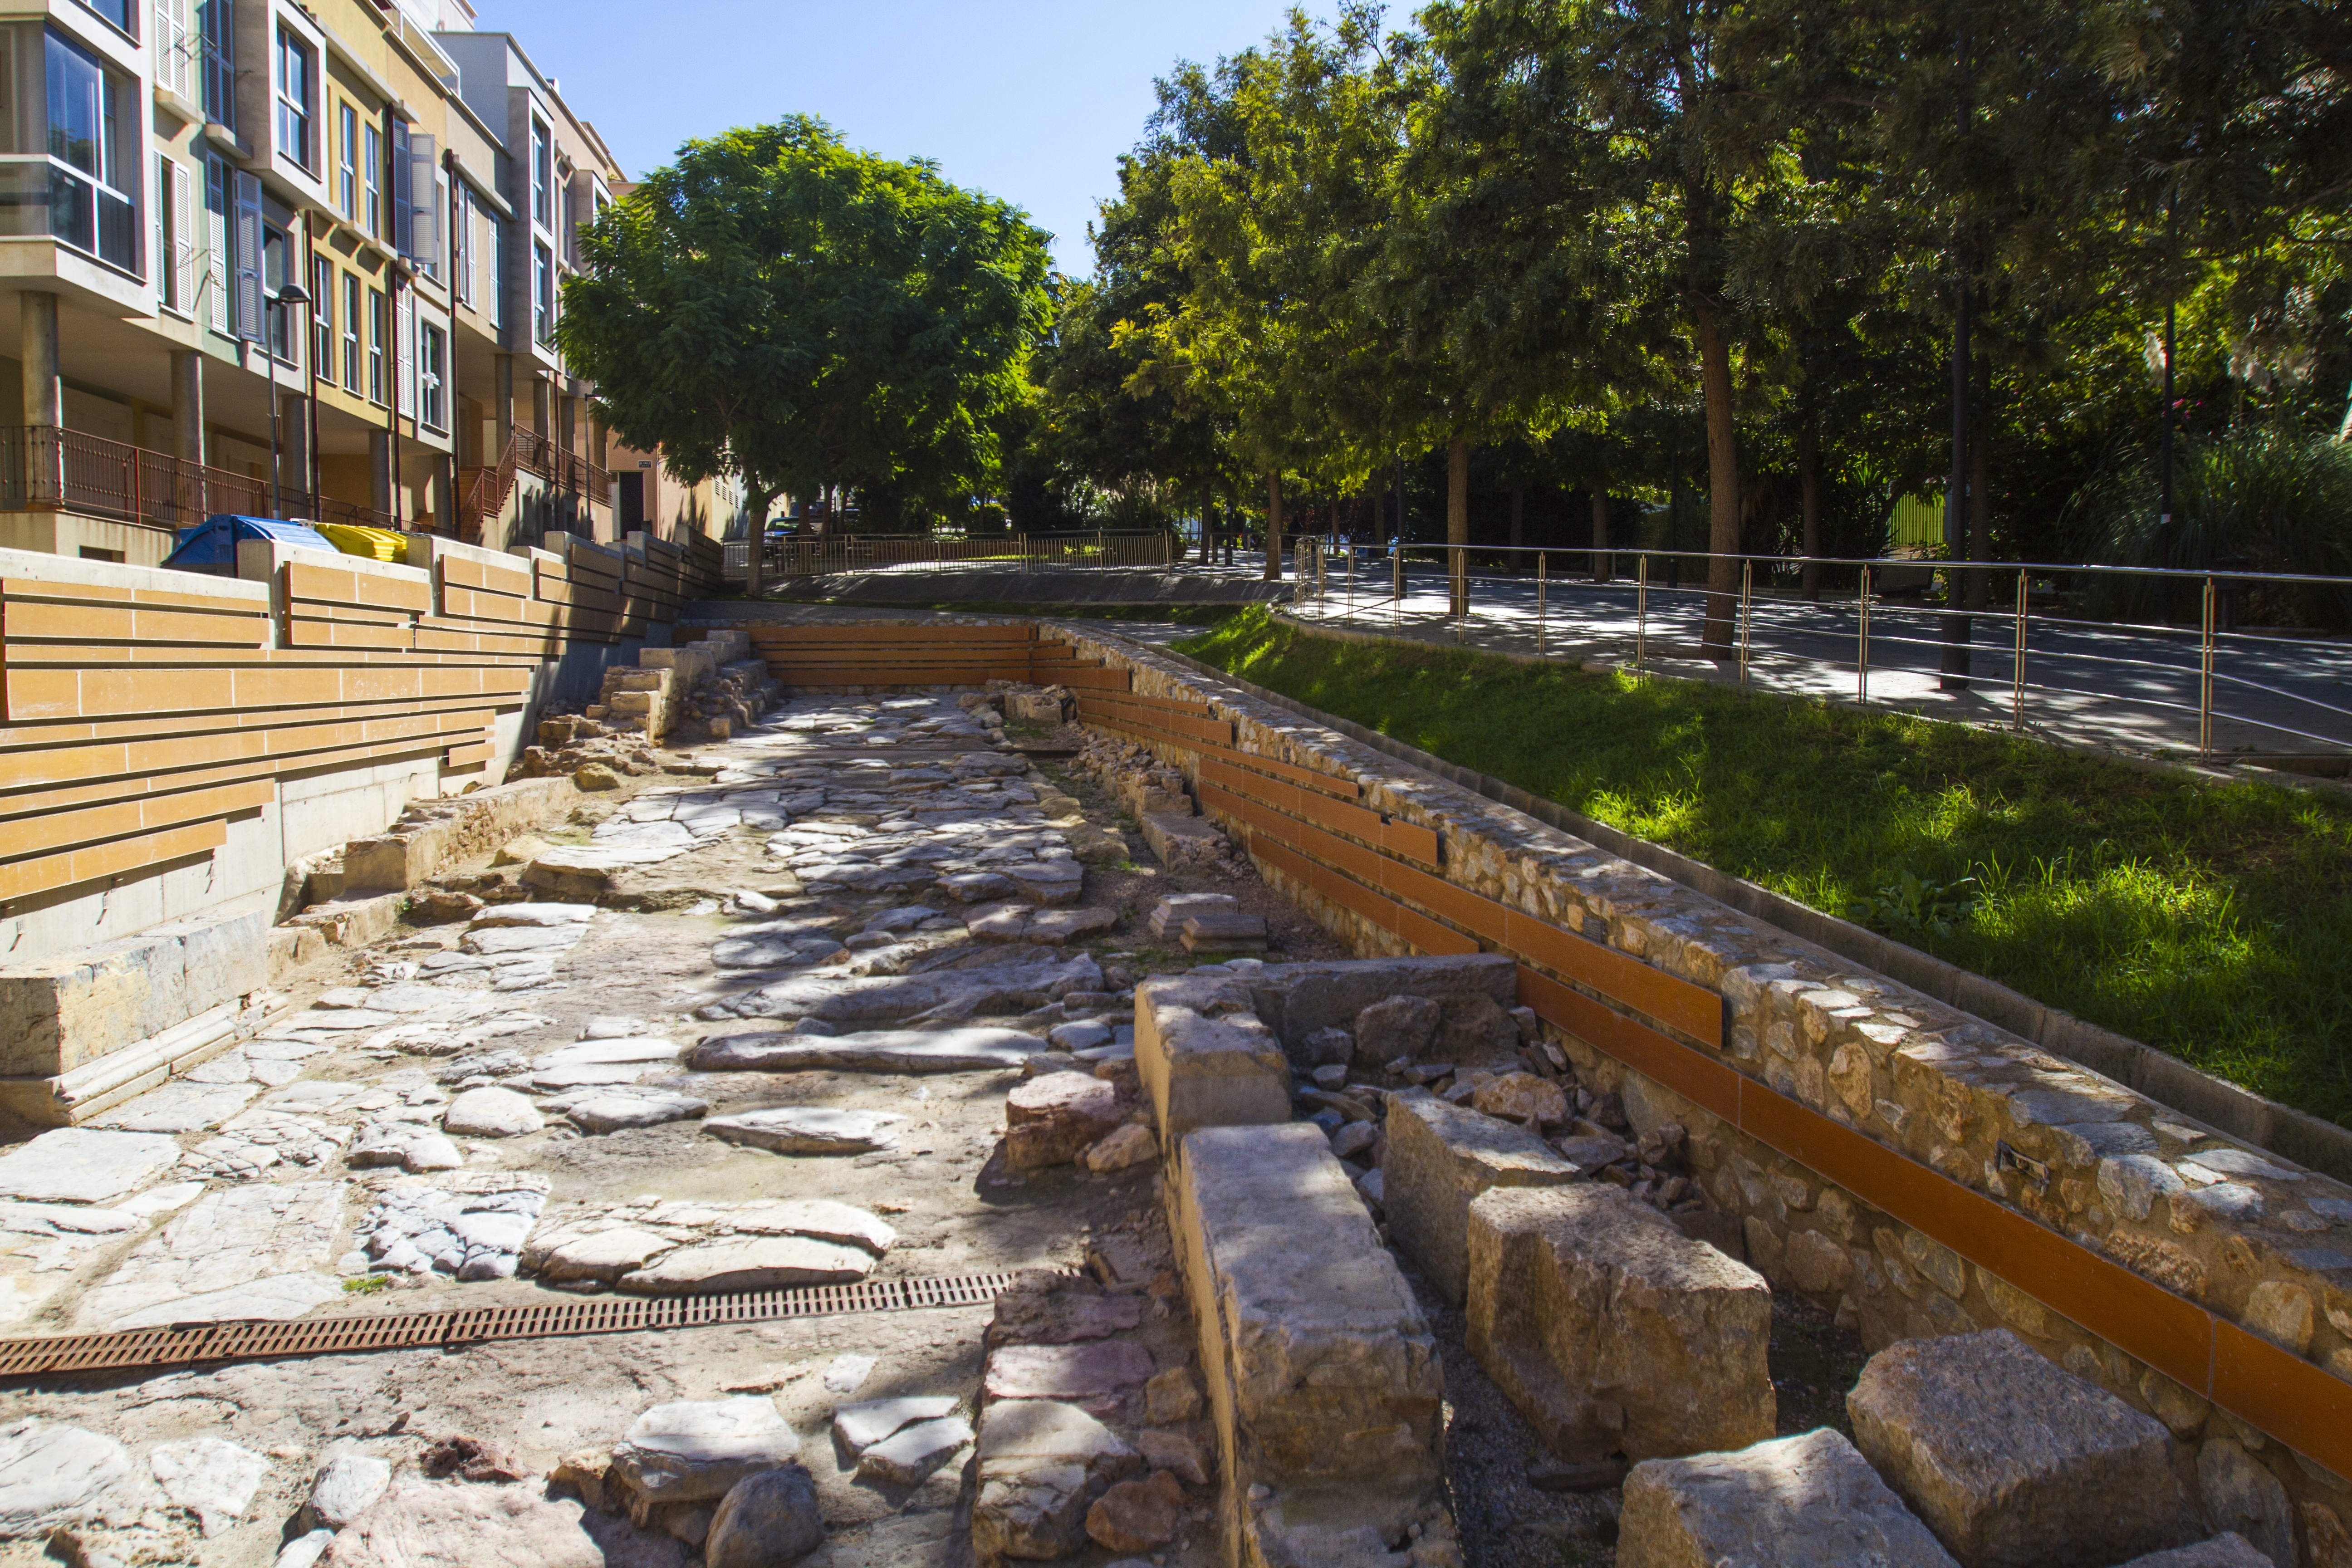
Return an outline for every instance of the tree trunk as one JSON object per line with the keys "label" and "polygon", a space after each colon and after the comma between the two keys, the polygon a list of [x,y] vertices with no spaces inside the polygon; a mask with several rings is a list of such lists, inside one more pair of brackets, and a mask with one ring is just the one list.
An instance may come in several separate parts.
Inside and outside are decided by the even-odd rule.
{"label": "tree trunk", "polygon": [[1511,501],[1509,543],[1515,551],[1523,546],[1524,488],[1515,486],[1511,492]]}
{"label": "tree trunk", "polygon": [[1213,557],[1213,521],[1214,502],[1212,491],[1205,486],[1200,498],[1200,562],[1204,566],[1212,563]]}
{"label": "tree trunk", "polygon": [[[1977,355],[1977,392],[1969,443],[1969,557],[1981,563],[1990,559],[1990,355]],[[1990,584],[1988,573],[1980,569],[1964,573],[1963,608],[1980,612],[1988,609]]]}
{"label": "tree trunk", "polygon": [[1818,602],[1821,592],[1821,567],[1815,559],[1821,551],[1817,417],[1810,409],[1806,415],[1800,437],[1799,458],[1802,524],[1802,553],[1808,558],[1802,568],[1802,590],[1809,600]]}
{"label": "tree trunk", "polygon": [[769,493],[747,479],[745,497],[747,525],[747,576],[745,592],[747,599],[761,598],[764,589],[763,566],[767,511],[772,501]]}
{"label": "tree trunk", "polygon": [[1706,597],[1703,642],[1706,653],[1728,657],[1733,650],[1739,565],[1736,560],[1741,542],[1738,457],[1727,338],[1712,302],[1701,302],[1693,307],[1700,351],[1709,468],[1710,522]]}
{"label": "tree trunk", "polygon": [[1280,473],[1277,469],[1266,472],[1267,503],[1265,563],[1263,579],[1266,581],[1280,581],[1282,577],[1283,501]]}
{"label": "tree trunk", "polygon": [[1466,437],[1457,437],[1450,443],[1448,457],[1447,534],[1449,575],[1452,588],[1452,614],[1457,616],[1466,614],[1467,583],[1468,500],[1469,460],[1472,444]]}
{"label": "tree trunk", "polygon": [[1613,574],[1611,552],[1608,484],[1605,479],[1597,479],[1590,489],[1593,552],[1592,575],[1594,582],[1603,584],[1611,582]]}

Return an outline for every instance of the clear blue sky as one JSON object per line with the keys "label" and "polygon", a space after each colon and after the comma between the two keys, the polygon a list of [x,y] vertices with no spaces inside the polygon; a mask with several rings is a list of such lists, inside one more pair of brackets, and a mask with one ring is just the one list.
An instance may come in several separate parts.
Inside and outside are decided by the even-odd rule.
{"label": "clear blue sky", "polygon": [[593,122],[633,176],[668,161],[681,141],[797,111],[821,114],[855,144],[890,157],[931,157],[950,180],[1014,202],[1054,236],[1057,264],[1080,275],[1092,269],[1084,235],[1097,201],[1116,192],[1116,157],[1137,141],[1153,104],[1150,83],[1181,57],[1207,62],[1260,41],[1282,21],[1284,0],[476,0],[481,28],[514,32],[541,70],[556,76],[572,110]]}

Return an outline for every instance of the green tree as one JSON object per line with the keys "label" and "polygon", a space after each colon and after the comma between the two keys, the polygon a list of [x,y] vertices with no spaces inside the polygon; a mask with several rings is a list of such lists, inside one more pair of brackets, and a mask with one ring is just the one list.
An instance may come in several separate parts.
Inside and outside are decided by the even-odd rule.
{"label": "green tree", "polygon": [[675,164],[653,173],[583,234],[583,274],[567,283],[559,338],[574,370],[593,381],[607,426],[631,446],[659,449],[682,479],[740,473],[759,530],[772,496],[841,487],[928,502],[992,488],[1003,416],[1024,397],[1026,357],[1046,323],[1046,237],[1009,204],[950,184],[929,163],[890,161],[850,148],[822,120],[799,116],[684,145]]}

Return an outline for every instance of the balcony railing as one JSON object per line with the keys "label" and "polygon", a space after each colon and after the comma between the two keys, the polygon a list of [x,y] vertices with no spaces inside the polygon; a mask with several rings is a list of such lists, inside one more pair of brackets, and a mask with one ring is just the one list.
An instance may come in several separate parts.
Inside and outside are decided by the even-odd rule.
{"label": "balcony railing", "polygon": [[485,521],[498,516],[504,509],[519,473],[531,473],[546,482],[549,489],[581,505],[559,507],[551,521],[567,531],[593,532],[587,507],[610,505],[610,479],[607,471],[574,453],[561,450],[551,440],[528,428],[516,426],[498,466],[464,470],[460,477],[459,536],[469,542],[480,539]]}
{"label": "balcony railing", "polygon": [[402,524],[384,512],[291,487],[284,490],[284,511],[276,510],[270,480],[226,471],[89,434],[49,426],[0,427],[0,510],[68,510],[166,528],[186,528],[219,513],[285,517],[395,530]]}

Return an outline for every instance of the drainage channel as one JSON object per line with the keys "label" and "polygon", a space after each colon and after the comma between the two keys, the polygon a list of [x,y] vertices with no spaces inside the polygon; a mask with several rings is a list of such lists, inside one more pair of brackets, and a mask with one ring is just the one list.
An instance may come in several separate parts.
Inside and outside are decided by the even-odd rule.
{"label": "drainage channel", "polygon": [[268,1360],[417,1348],[457,1348],[484,1342],[715,1326],[813,1317],[989,1304],[1024,1275],[1001,1271],[964,1276],[900,1279],[680,1298],[604,1298],[542,1305],[343,1316],[307,1321],[244,1321],[185,1324],[103,1333],[0,1340],[0,1380],[98,1371]]}

